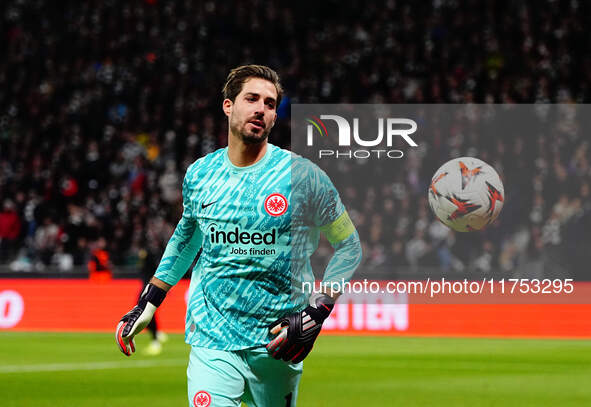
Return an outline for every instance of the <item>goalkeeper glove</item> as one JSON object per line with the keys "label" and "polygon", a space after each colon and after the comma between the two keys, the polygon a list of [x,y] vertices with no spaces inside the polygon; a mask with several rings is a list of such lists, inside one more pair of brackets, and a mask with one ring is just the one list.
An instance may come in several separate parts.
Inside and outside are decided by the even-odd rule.
{"label": "goalkeeper glove", "polygon": [[146,287],[141,295],[137,305],[133,309],[123,316],[118,325],[116,331],[116,341],[120,349],[125,355],[130,356],[135,350],[134,336],[141,332],[150,322],[158,306],[160,306],[166,295],[166,291],[150,283]]}
{"label": "goalkeeper glove", "polygon": [[266,347],[269,353],[276,359],[281,359],[298,363],[304,359],[312,349],[314,343],[321,329],[323,321],[328,317],[334,306],[334,299],[326,294],[318,293],[312,295],[309,300],[310,305],[302,311],[291,314],[277,320],[271,325],[270,332],[277,335]]}

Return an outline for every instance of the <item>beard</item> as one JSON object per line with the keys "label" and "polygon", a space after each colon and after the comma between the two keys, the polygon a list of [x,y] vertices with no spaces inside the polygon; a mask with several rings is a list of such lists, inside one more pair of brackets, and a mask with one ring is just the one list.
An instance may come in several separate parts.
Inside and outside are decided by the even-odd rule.
{"label": "beard", "polygon": [[269,131],[265,130],[259,134],[249,133],[245,131],[240,132],[239,135],[240,139],[246,144],[251,145],[259,144],[266,140],[268,137]]}
{"label": "beard", "polygon": [[263,142],[267,139],[271,129],[264,127],[260,132],[256,133],[247,130],[246,127],[249,124],[247,123],[242,126],[242,128],[238,129],[237,126],[232,126],[232,133],[237,135],[245,144],[250,145],[254,145],[259,144]]}

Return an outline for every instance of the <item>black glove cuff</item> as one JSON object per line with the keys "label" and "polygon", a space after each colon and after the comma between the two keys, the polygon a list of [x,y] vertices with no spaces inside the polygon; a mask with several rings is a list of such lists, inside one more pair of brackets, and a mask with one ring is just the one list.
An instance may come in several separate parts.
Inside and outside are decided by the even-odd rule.
{"label": "black glove cuff", "polygon": [[142,301],[149,302],[155,306],[158,307],[161,305],[167,293],[166,291],[150,283],[149,283],[144,290],[140,298],[140,304]]}
{"label": "black glove cuff", "polygon": [[309,312],[313,310],[308,310],[309,314],[315,314],[310,316],[319,323],[322,323],[330,314],[334,307],[335,302],[333,298],[326,294],[322,293],[314,293],[309,299],[310,306],[317,311],[315,312]]}

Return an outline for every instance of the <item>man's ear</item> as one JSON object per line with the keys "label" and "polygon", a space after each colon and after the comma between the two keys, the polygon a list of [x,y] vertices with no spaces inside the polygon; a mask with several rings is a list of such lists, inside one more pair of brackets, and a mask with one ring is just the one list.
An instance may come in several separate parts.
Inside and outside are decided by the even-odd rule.
{"label": "man's ear", "polygon": [[230,99],[224,99],[222,104],[222,108],[225,114],[225,115],[229,117],[232,111],[233,103]]}

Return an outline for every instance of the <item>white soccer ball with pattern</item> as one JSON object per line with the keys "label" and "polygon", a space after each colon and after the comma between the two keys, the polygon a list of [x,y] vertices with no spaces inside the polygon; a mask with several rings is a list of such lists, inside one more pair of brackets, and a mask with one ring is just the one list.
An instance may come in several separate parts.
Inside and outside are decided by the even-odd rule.
{"label": "white soccer ball with pattern", "polygon": [[456,231],[465,232],[483,229],[497,218],[503,206],[505,198],[503,185],[497,172],[489,165],[480,159],[469,157],[461,157],[449,161],[439,168],[432,179],[428,193],[429,204],[434,214],[442,223]]}

